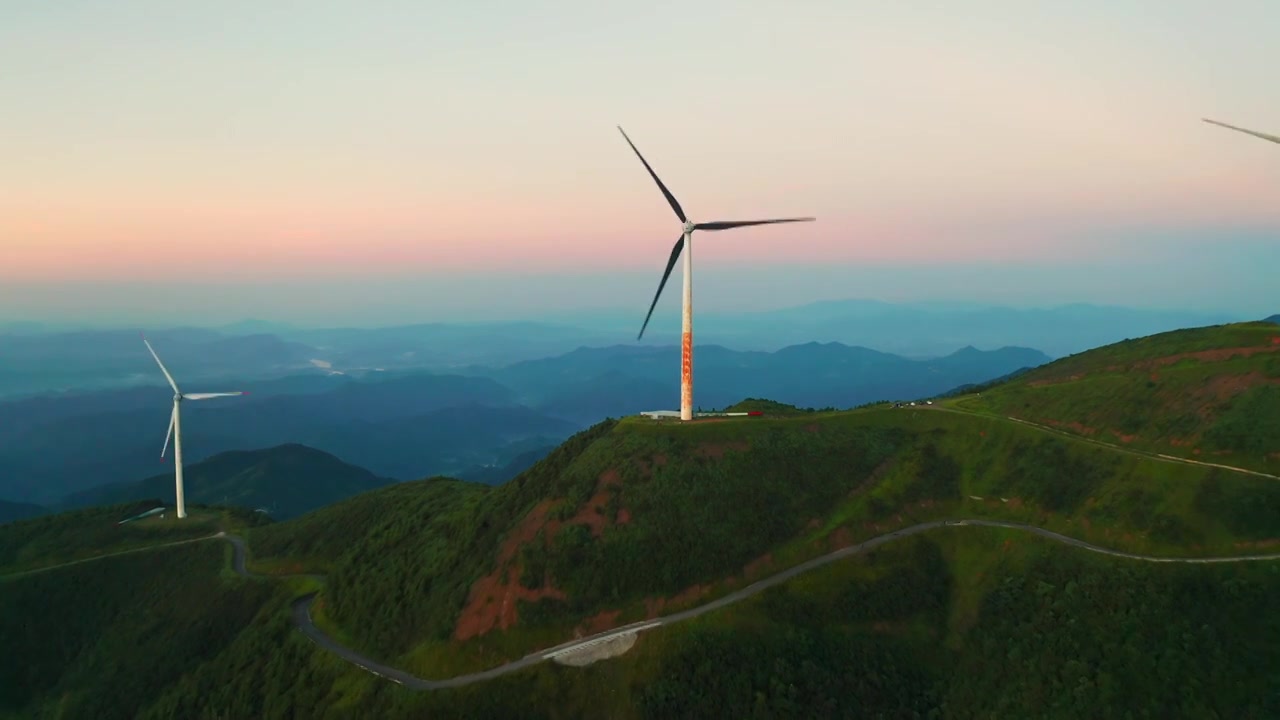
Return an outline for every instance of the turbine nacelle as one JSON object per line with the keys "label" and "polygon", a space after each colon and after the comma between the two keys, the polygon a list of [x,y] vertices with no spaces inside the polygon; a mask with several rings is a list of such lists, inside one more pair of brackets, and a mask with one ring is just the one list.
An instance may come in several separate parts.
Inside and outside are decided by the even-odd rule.
{"label": "turbine nacelle", "polygon": [[690,220],[686,220],[683,224],[683,232],[685,235],[689,235],[693,233],[696,228],[696,224]]}

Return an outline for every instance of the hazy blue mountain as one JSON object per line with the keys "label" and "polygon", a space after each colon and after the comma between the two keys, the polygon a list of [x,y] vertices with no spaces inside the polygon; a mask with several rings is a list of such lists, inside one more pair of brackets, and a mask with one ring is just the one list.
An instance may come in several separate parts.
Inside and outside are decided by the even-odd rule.
{"label": "hazy blue mountain", "polygon": [[38,505],[0,500],[0,524],[6,523],[38,516],[48,513],[47,509]]}
{"label": "hazy blue mountain", "polygon": [[[593,310],[561,314],[553,320],[495,323],[432,323],[376,328],[309,328],[261,320],[246,320],[214,328],[149,329],[148,335],[185,388],[213,388],[224,383],[273,379],[288,376],[348,376],[357,378],[416,371],[444,372],[471,365],[497,367],[566,353],[578,347],[604,347],[622,344],[655,347],[679,344],[677,314],[661,308],[642,343],[632,343],[644,310],[639,304],[634,310]],[[868,347],[909,357],[940,357],[966,346],[988,349],[1010,346],[1036,347],[1056,357],[1121,340],[1173,329],[1247,319],[1217,314],[1075,305],[1044,309],[1015,309],[970,303],[937,302],[898,304],[865,300],[837,300],[763,312],[698,314],[697,338],[699,343],[766,352],[812,341]],[[0,398],[56,391],[131,387],[159,383],[161,379],[135,329],[69,331],[36,323],[19,323],[0,336]]]}
{"label": "hazy blue mountain", "polygon": [[[395,482],[377,476],[367,470],[347,463],[328,453],[298,444],[289,444],[260,450],[225,452],[184,468],[184,489],[188,504],[218,504],[267,509],[274,519],[287,519],[360,493]],[[174,494],[174,473],[170,471],[140,481],[102,486],[68,496],[64,503],[64,509],[96,505],[116,504],[146,498],[162,498],[165,505],[172,506]]]}
{"label": "hazy blue mountain", "polygon": [[[183,414],[184,457],[193,463],[221,452],[266,448],[288,443],[302,443],[345,458],[385,477],[411,479],[509,460],[511,442],[535,438],[555,444],[579,428],[575,424],[513,405],[514,393],[490,378],[415,374],[373,382],[340,378],[327,390],[310,387],[303,393],[257,395],[186,403]],[[171,406],[171,391],[163,386],[0,403],[0,494],[16,500],[45,503],[93,486],[137,480],[172,466],[171,454],[162,466],[159,456]]]}
{"label": "hazy blue mountain", "polygon": [[[737,351],[714,345],[699,345],[695,352],[695,402],[702,408],[723,407],[747,397],[767,397],[803,407],[848,407],[879,399],[910,399],[938,394],[963,384],[983,382],[1024,367],[1041,365],[1051,358],[1035,349],[1010,347],[984,352],[968,347],[942,358],[918,360],[839,343],[812,342],[771,352]],[[546,413],[584,422],[643,411],[678,408],[679,347],[620,346],[601,348],[581,348],[561,356],[520,363],[497,369],[474,368],[470,371],[490,377],[515,390],[523,401]]]}
{"label": "hazy blue mountain", "polygon": [[1273,323],[1280,324],[1280,314],[1276,314],[1268,317],[1263,322],[1269,322]]}
{"label": "hazy blue mountain", "polygon": [[[134,386],[162,382],[163,378],[136,330],[112,330],[26,335],[0,335],[0,396],[27,395],[60,390]],[[309,361],[319,356],[313,348],[271,335],[225,336],[211,330],[193,328],[154,331],[147,335],[167,365],[187,391],[222,388],[195,387],[237,379],[271,377],[304,371],[323,372]]]}
{"label": "hazy blue mountain", "polygon": [[[745,313],[700,313],[695,330],[697,341],[745,350],[768,350],[813,341],[862,346],[911,357],[934,357],[948,354],[962,347],[996,348],[1008,346],[1035,347],[1055,358],[1129,338],[1189,327],[1203,326],[1250,319],[1218,313],[1152,310],[1078,304],[1042,309],[1020,309],[964,303],[920,303],[898,304],[867,300],[838,300],[770,311]],[[643,317],[642,310],[634,315],[597,313],[583,318],[583,324],[598,330],[610,330],[623,338],[633,338]],[[646,340],[660,344],[679,344],[678,316],[656,316],[646,333]]]}

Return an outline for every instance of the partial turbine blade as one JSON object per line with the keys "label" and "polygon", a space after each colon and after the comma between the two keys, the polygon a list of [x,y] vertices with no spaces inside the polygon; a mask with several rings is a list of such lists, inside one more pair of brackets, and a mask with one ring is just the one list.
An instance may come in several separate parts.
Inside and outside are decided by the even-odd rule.
{"label": "partial turbine blade", "polygon": [[144,342],[150,352],[162,371],[162,372],[176,394],[181,394],[181,393],[175,381],[163,364],[147,339],[143,337]]}
{"label": "partial turbine blade", "polygon": [[1233,130],[1247,134],[1276,143],[1280,143],[1280,136],[1254,131],[1206,118],[1201,118],[1204,122]]}
{"label": "partial turbine blade", "polygon": [[740,227],[759,225],[784,223],[803,222],[807,222],[816,220],[816,218],[808,217],[803,218],[796,218],[776,219],[745,221],[717,221],[695,224],[694,230],[707,230],[711,231],[724,230]]}
{"label": "partial turbine blade", "polygon": [[672,251],[656,293],[645,319],[640,332],[637,337],[637,341],[641,339],[664,287],[684,246],[684,235],[682,234],[675,244]]}
{"label": "partial turbine blade", "polygon": [[686,216],[680,205],[671,193],[658,177],[652,168],[647,162],[620,126],[617,127],[628,143],[644,165],[648,172],[657,184],[681,222],[687,222]]}
{"label": "partial turbine blade", "polygon": [[238,396],[249,394],[246,392],[225,392],[223,393],[194,393],[182,395],[185,400],[203,400],[212,398]]}
{"label": "partial turbine blade", "polygon": [[163,459],[167,450],[167,448],[175,426],[178,409],[176,402],[171,413],[171,417],[163,448],[162,449],[161,458]]}

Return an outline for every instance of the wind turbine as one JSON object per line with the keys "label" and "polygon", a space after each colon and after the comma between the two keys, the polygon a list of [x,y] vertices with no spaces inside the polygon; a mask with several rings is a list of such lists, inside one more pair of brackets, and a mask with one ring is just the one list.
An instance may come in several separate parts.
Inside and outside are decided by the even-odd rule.
{"label": "wind turbine", "polygon": [[168,447],[170,436],[174,441],[174,447],[176,502],[176,514],[179,519],[186,517],[183,478],[183,470],[181,436],[180,405],[184,400],[204,400],[212,398],[246,395],[246,392],[200,393],[182,393],[175,381],[145,337],[143,337],[144,342],[172,388],[174,392],[171,418],[161,456],[162,460]]}
{"label": "wind turbine", "polygon": [[813,217],[741,221],[719,221],[696,223],[689,220],[680,205],[620,126],[619,130],[655,182],[683,225],[681,235],[674,245],[653,301],[637,338],[641,339],[666,282],[683,250],[684,254],[683,273],[681,402],[680,417],[683,422],[693,418],[693,395],[692,288],[692,233],[697,230],[717,231],[756,225],[814,221]]}
{"label": "wind turbine", "polygon": [[1206,118],[1201,118],[1204,122],[1233,130],[1276,143],[1280,144],[1280,136],[1254,131]]}

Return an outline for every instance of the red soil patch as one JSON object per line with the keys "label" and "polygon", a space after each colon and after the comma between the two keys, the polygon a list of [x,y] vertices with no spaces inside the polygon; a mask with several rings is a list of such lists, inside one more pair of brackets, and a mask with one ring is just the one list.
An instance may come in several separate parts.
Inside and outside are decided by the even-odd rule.
{"label": "red soil patch", "polygon": [[842,549],[853,545],[852,535],[848,528],[842,527],[834,532],[830,537],[831,548],[834,550]]}
{"label": "red soil patch", "polygon": [[816,423],[811,423],[803,428],[810,433],[818,433],[820,430],[820,426]]}
{"label": "red soil patch", "polygon": [[620,609],[611,611],[604,611],[586,620],[575,628],[574,633],[574,638],[579,638],[608,630],[617,625],[617,619],[621,613]]}
{"label": "red soil patch", "polygon": [[[605,471],[599,476],[594,493],[570,520],[566,524],[585,524],[590,527],[593,537],[600,537],[604,528],[608,523],[608,519],[605,515],[605,510],[610,497],[609,489],[621,485],[621,479],[616,470],[611,469]],[[546,535],[550,538],[558,527],[553,529],[549,527]],[[629,522],[630,518],[629,511],[627,515]],[[620,517],[623,511],[619,509]]]}
{"label": "red soil patch", "polygon": [[[1213,404],[1230,399],[1248,390],[1261,385],[1277,384],[1277,380],[1268,378],[1260,372],[1255,371],[1249,373],[1233,375],[1223,375],[1215,376],[1199,387],[1194,392],[1193,397],[1204,402]],[[1201,415],[1207,415],[1212,413],[1212,407],[1201,407]]]}
{"label": "red soil patch", "polygon": [[772,565],[773,561],[771,553],[767,553],[744,566],[743,571],[743,578],[746,580],[753,580],[759,577],[763,571]]}
{"label": "red soil patch", "polygon": [[[534,540],[540,530],[544,531],[544,541],[550,541],[564,524],[582,524],[588,526],[594,537],[599,537],[609,520],[605,513],[611,489],[621,485],[621,479],[616,470],[610,469],[600,475],[593,495],[567,523],[549,519],[548,514],[561,500],[545,500],[533,508],[507,536],[499,549],[494,571],[473,584],[466,605],[459,616],[454,635],[459,641],[482,635],[496,628],[506,630],[518,622],[518,600],[535,601],[548,597],[563,599],[565,594],[553,586],[550,578],[544,578],[542,586],[535,591],[520,585],[521,568],[517,558],[520,549]],[[630,522],[632,517],[627,509],[619,508],[618,524]]]}
{"label": "red soil patch", "polygon": [[728,443],[704,443],[694,450],[695,454],[708,458],[719,459],[724,455],[727,450],[732,450],[744,452],[750,449],[750,445],[743,441],[739,441]]}
{"label": "red soil patch", "polygon": [[645,600],[646,612],[646,619],[653,619],[658,617],[666,602],[665,598],[648,598]]}
{"label": "red soil patch", "polygon": [[1073,421],[1069,423],[1064,424],[1064,426],[1080,434],[1088,436],[1093,435],[1097,432],[1095,428],[1088,427],[1078,422]]}
{"label": "red soil patch", "polygon": [[1193,455],[1200,455],[1202,451],[1198,448],[1196,448],[1192,450]]}
{"label": "red soil patch", "polygon": [[670,599],[669,604],[674,605],[681,605],[690,603],[697,600],[708,593],[711,589],[711,585],[693,585]]}
{"label": "red soil patch", "polygon": [[1064,428],[1073,431],[1078,434],[1085,435],[1091,435],[1096,434],[1097,430],[1075,421],[1069,422],[1065,422],[1049,419],[1044,419],[1043,423],[1050,426],[1058,428]]}
{"label": "red soil patch", "polygon": [[1002,545],[1002,551],[1007,552],[1012,546],[1012,539],[1006,539]]}
{"label": "red soil patch", "polygon": [[1125,434],[1117,432],[1113,432],[1114,436],[1122,442],[1127,444],[1132,442],[1137,439],[1137,435],[1133,434]]}
{"label": "red soil patch", "polygon": [[1027,387],[1040,387],[1075,381],[1079,380],[1087,376],[1085,373],[1079,373],[1068,376],[1062,376],[1031,381],[1027,383]]}
{"label": "red soil patch", "polygon": [[655,454],[653,457],[653,462],[654,466],[660,467],[665,466],[668,462],[668,456],[664,454]]}
{"label": "red soil patch", "polygon": [[647,619],[652,619],[656,617],[669,605],[678,607],[692,603],[708,593],[711,589],[711,585],[694,585],[669,598],[647,598],[645,602]]}
{"label": "red soil patch", "polygon": [[1150,381],[1155,382],[1159,381],[1159,375],[1160,374],[1152,372],[1149,377]]}
{"label": "red soil patch", "polygon": [[1023,507],[1023,500],[1020,498],[1014,497],[1009,499],[1008,506],[1015,509]]}
{"label": "red soil patch", "polygon": [[1236,355],[1247,357],[1261,353],[1271,353],[1280,350],[1280,343],[1276,343],[1273,337],[1270,345],[1245,347],[1224,348],[1183,353],[1167,356],[1137,363],[1137,367],[1158,367],[1170,365],[1187,358],[1210,362],[1220,362],[1225,361]]}
{"label": "red soil patch", "polygon": [[[534,507],[508,535],[500,547],[495,571],[475,582],[472,587],[466,604],[459,616],[454,635],[455,639],[462,640],[485,634],[496,627],[505,630],[515,625],[518,619],[517,600],[536,601],[546,597],[562,599],[566,596],[544,579],[544,585],[539,590],[531,590],[519,584],[520,568],[512,560],[523,546],[533,540],[539,530],[549,525],[546,517],[551,508],[557,504],[557,500],[545,500]],[[555,530],[549,529],[548,536]]]}

